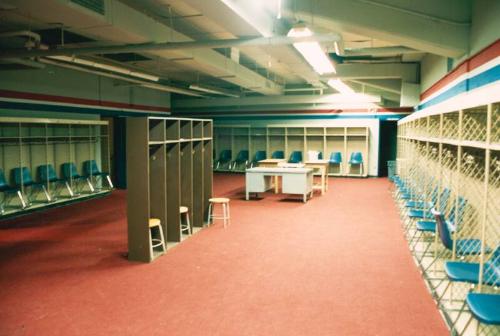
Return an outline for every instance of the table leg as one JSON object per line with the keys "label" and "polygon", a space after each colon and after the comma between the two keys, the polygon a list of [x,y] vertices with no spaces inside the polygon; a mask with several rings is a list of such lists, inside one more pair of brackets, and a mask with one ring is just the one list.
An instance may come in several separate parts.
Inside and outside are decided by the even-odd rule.
{"label": "table leg", "polygon": [[278,176],[274,176],[274,182],[275,190],[275,194],[278,194],[279,190],[279,186],[278,182],[279,184]]}
{"label": "table leg", "polygon": [[324,195],[325,191],[325,175],[324,168],[322,168],[321,170],[320,168],[321,174],[321,195]]}

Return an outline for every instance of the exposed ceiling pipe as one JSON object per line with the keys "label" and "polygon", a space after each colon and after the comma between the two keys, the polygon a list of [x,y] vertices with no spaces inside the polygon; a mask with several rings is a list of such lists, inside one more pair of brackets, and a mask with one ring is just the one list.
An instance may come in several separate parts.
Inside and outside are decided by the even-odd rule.
{"label": "exposed ceiling pipe", "polygon": [[40,62],[56,66],[97,75],[129,82],[137,84],[141,86],[161,91],[177,93],[185,95],[193,96],[198,97],[203,97],[203,95],[197,93],[190,90],[185,89],[162,84],[148,82],[140,80],[130,78],[106,72],[103,71],[93,70],[66,63],[49,60],[41,57]]}
{"label": "exposed ceiling pipe", "polygon": [[284,91],[287,92],[298,92],[315,91],[321,91],[325,89],[321,87],[304,87],[302,88],[285,88]]}
{"label": "exposed ceiling pipe", "polygon": [[6,32],[0,33],[0,37],[26,37],[31,40],[35,41],[36,46],[40,45],[41,41],[41,39],[40,35],[31,31],[25,30],[20,31]]}
{"label": "exposed ceiling pipe", "polygon": [[176,50],[225,48],[243,46],[266,46],[287,45],[302,42],[309,42],[313,41],[320,42],[332,42],[341,40],[339,34],[323,34],[321,35],[316,35],[300,37],[276,36],[267,38],[263,37],[253,37],[249,38],[195,41],[154,43],[130,44],[126,45],[93,47],[69,48],[65,48],[46,50],[29,50],[17,51],[13,50],[0,52],[0,58],[8,58],[17,57],[21,58],[32,57],[39,57],[69,55],[96,54],[106,53],[109,54],[127,52],[140,52],[157,50]]}
{"label": "exposed ceiling pipe", "polygon": [[403,54],[418,53],[422,52],[411,48],[400,46],[395,46],[393,47],[386,47],[370,48],[348,49],[344,49],[344,56],[381,56],[386,55]]}

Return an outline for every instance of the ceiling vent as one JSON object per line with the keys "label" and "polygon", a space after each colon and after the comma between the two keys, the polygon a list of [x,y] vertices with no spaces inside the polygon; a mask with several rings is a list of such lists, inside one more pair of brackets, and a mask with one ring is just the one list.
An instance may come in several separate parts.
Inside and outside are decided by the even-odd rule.
{"label": "ceiling vent", "polygon": [[105,7],[104,0],[70,0],[71,2],[79,5],[93,12],[103,15],[105,14]]}

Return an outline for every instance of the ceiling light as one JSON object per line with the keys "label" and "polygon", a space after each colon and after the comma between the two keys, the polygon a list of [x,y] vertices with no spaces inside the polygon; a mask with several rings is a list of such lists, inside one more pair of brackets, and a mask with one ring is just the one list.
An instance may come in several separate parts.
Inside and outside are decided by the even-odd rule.
{"label": "ceiling light", "polygon": [[[335,68],[333,64],[326,54],[323,50],[318,42],[300,42],[292,44],[302,55],[318,74],[322,75],[323,74],[336,73]],[[291,29],[287,35],[287,36],[292,37],[301,37],[312,36],[313,32],[308,28],[304,26],[298,26]]]}
{"label": "ceiling light", "polygon": [[240,98],[240,96],[234,93],[221,89],[207,86],[203,85],[191,84],[189,87],[189,89],[195,90],[208,93],[227,96],[231,97]]}
{"label": "ceiling light", "polygon": [[338,91],[339,93],[344,94],[354,94],[355,92],[354,90],[339,79],[329,79],[327,83],[328,85]]}
{"label": "ceiling light", "polygon": [[340,50],[339,45],[337,41],[334,41],[334,45],[335,53],[338,55],[340,55]]}
{"label": "ceiling light", "polygon": [[92,61],[90,60],[67,56],[48,56],[48,58],[77,64],[92,67],[109,71],[126,75],[130,76],[144,79],[156,82],[158,82],[160,78],[156,76],[132,70],[125,68]]}

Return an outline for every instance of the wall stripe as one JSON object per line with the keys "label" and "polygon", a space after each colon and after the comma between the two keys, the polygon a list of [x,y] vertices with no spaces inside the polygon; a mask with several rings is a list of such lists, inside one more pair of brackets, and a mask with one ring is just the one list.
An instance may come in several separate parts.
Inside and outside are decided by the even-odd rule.
{"label": "wall stripe", "polygon": [[490,62],[500,55],[500,39],[499,39],[482,50],[472,57],[464,61],[460,64],[452,71],[446,75],[440,80],[433,85],[428,89],[422,93],[420,97],[421,101],[424,101],[434,94],[441,90],[458,78],[470,72],[486,63]]}
{"label": "wall stripe", "polygon": [[422,110],[431,106],[452,98],[464,92],[476,89],[483,86],[493,83],[500,80],[500,64],[471,78],[466,79],[445,91],[439,95],[419,105],[416,109],[418,110]]}
{"label": "wall stripe", "polygon": [[4,108],[28,110],[54,111],[83,113],[110,114],[114,115],[119,114],[142,113],[155,114],[160,113],[163,115],[170,113],[170,108],[164,107],[116,102],[72,97],[50,95],[44,94],[4,90],[0,90],[0,107]]}

